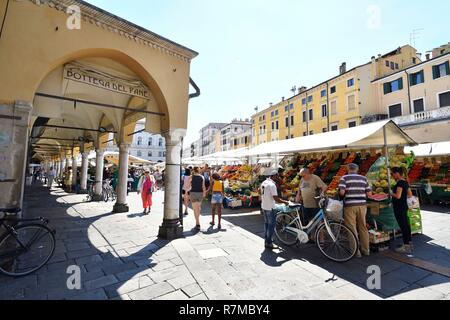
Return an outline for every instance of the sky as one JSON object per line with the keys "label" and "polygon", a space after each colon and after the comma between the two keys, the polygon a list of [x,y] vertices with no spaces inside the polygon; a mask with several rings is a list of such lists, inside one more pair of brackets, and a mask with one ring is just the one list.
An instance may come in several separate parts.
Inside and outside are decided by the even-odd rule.
{"label": "sky", "polygon": [[[370,61],[370,57],[389,52],[403,45],[412,44],[424,55],[426,51],[450,42],[450,19],[444,18],[450,11],[450,1],[436,0],[276,0],[87,0],[91,3],[198,52],[199,56],[191,62],[191,76],[201,89],[201,96],[189,102],[188,134],[185,140],[186,145],[198,139],[200,129],[210,122],[228,122],[236,118],[250,118],[258,105],[260,111],[273,103],[279,102],[283,96],[289,97],[293,86],[311,87],[337,75],[342,62],[346,62],[348,69]],[[416,39],[411,44],[411,33],[417,29]]]}

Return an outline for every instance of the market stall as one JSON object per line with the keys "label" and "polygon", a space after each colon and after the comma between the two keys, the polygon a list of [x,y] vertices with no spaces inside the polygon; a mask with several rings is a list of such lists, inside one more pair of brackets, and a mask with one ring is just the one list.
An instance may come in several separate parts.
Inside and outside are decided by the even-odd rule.
{"label": "market stall", "polygon": [[[321,177],[329,186],[327,193],[329,197],[337,196],[339,180],[346,172],[346,165],[350,163],[356,163],[360,165],[361,173],[367,176],[375,192],[377,201],[373,201],[369,205],[368,221],[371,225],[371,243],[377,243],[390,238],[399,229],[393,213],[392,202],[389,194],[389,190],[393,183],[390,176],[390,167],[401,166],[409,169],[413,164],[412,157],[404,156],[402,147],[416,145],[414,141],[409,137],[392,121],[382,121],[353,128],[283,141],[270,142],[256,147],[248,152],[248,156],[253,156],[289,154],[281,163],[284,168],[280,181],[282,196],[286,199],[292,200],[296,193],[300,182],[299,169],[306,167],[313,173]],[[420,209],[416,208],[410,211],[411,222],[416,232],[422,230],[421,224]]]}
{"label": "market stall", "polygon": [[450,142],[442,142],[444,143],[426,144],[411,148],[405,148],[405,152],[410,152],[414,154],[416,158],[409,173],[409,181],[413,189],[422,202],[420,203],[425,203],[441,205],[450,205]]}

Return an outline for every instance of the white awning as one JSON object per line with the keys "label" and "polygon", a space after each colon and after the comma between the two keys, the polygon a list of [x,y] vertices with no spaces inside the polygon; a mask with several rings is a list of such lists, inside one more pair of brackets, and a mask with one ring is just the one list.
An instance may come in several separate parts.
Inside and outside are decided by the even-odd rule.
{"label": "white awning", "polygon": [[422,144],[415,147],[409,147],[405,148],[405,153],[407,154],[411,153],[411,151],[418,157],[442,156],[446,156],[450,155],[450,141],[446,142],[427,144]]}
{"label": "white awning", "polygon": [[377,148],[384,146],[384,127],[386,130],[387,142],[387,146],[391,147],[396,146],[413,146],[418,144],[411,138],[391,120],[386,120],[356,127],[314,135],[287,140],[276,141],[262,144],[248,151],[244,156],[253,156],[273,154],[303,153],[312,152],[352,149]]}

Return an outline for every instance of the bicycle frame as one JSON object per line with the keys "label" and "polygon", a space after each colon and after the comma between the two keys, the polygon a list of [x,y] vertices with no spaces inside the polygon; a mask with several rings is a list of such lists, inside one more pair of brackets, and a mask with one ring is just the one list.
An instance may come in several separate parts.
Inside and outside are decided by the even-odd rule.
{"label": "bicycle frame", "polygon": [[322,224],[325,224],[327,230],[330,236],[334,242],[336,242],[336,238],[332,231],[330,227],[327,219],[324,213],[323,209],[320,209],[318,213],[316,215],[310,222],[307,226],[303,226],[302,220],[301,220],[299,212],[299,209],[296,210],[297,217],[292,221],[290,225],[294,224],[299,227],[297,228],[287,226],[285,229],[292,232],[295,234],[299,233],[296,231],[300,230],[306,233],[308,236]]}

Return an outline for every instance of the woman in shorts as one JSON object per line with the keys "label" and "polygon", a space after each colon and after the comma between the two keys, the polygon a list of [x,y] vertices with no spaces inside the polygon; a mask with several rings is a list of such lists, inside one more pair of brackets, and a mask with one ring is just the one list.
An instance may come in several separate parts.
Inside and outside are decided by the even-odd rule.
{"label": "woman in shorts", "polygon": [[190,191],[190,199],[194,212],[196,223],[195,231],[200,231],[200,222],[201,206],[202,202],[206,195],[207,190],[205,186],[205,180],[198,167],[195,167],[189,181]]}
{"label": "woman in shorts", "polygon": [[221,218],[222,208],[224,196],[224,184],[219,174],[218,173],[214,173],[212,177],[211,185],[210,188],[212,192],[212,198],[211,202],[212,210],[212,219],[211,226],[215,227],[215,218],[216,210],[217,208],[218,222],[218,229],[221,230]]}
{"label": "woman in shorts", "polygon": [[184,215],[186,216],[188,215],[188,211],[190,198],[190,186],[191,170],[187,168],[184,173],[182,181],[183,181],[182,193],[184,205],[185,207]]}

